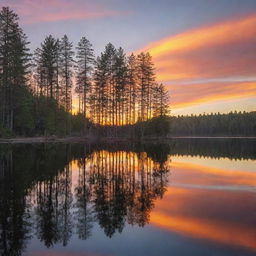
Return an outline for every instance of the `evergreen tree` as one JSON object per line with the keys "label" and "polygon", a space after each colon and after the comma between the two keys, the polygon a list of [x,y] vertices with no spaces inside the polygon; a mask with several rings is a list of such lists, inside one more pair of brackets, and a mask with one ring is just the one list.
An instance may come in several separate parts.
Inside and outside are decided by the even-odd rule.
{"label": "evergreen tree", "polygon": [[169,113],[169,101],[168,92],[165,88],[163,84],[156,84],[153,88],[154,92],[153,93],[153,113],[154,117],[158,117],[158,116],[162,117],[163,116],[167,116]]}
{"label": "evergreen tree", "polygon": [[60,69],[62,84],[62,88],[63,104],[66,111],[69,112],[72,110],[72,90],[71,92],[72,86],[73,69],[74,65],[74,58],[73,60],[74,53],[72,50],[73,45],[71,43],[66,35],[64,35],[60,42]]}
{"label": "evergreen tree", "polygon": [[21,28],[19,27],[18,20],[18,16],[11,10],[7,7],[3,7],[0,12],[0,127],[3,129],[8,129],[12,131],[14,127],[14,117],[17,110],[21,107],[21,103],[18,97],[19,91],[26,86],[29,58],[28,50],[27,45],[28,44],[27,39]]}
{"label": "evergreen tree", "polygon": [[[66,112],[68,113],[72,111],[72,79],[73,75],[74,59],[73,60],[74,53],[72,50],[73,45],[71,43],[66,35],[64,35],[60,42],[60,71],[62,86],[62,103]],[[66,121],[66,133],[70,134],[71,130],[71,121],[69,117]]]}
{"label": "evergreen tree", "polygon": [[106,63],[105,58],[103,54],[101,54],[101,57],[96,58],[96,65],[94,75],[94,86],[92,98],[94,101],[93,105],[94,109],[94,115],[95,113],[94,119],[95,123],[102,124],[104,123],[105,112],[105,107],[107,106],[106,101],[107,103],[107,86],[106,82],[107,80]]}
{"label": "evergreen tree", "polygon": [[[94,124],[120,126],[135,123],[139,120],[146,121],[154,116],[161,116],[167,113],[168,98],[163,86],[156,86],[155,82],[153,65],[151,57],[148,53],[142,53],[137,56],[133,54],[127,58],[122,48],[116,49],[111,43],[107,44],[103,53],[94,61],[93,49],[90,42],[84,37],[78,43],[76,56],[78,65],[74,65],[72,44],[66,35],[60,40],[55,38],[51,35],[47,36],[41,45],[35,51],[30,73],[28,72],[29,64],[29,57],[26,37],[19,26],[17,15],[7,7],[3,7],[0,13],[0,93],[1,100],[0,105],[0,129],[1,136],[4,129],[13,130],[19,134],[52,134],[63,133],[63,125],[66,134],[71,132],[71,125],[75,127],[77,133],[81,128],[85,129],[88,124],[86,120],[88,116]],[[79,108],[78,115],[72,116],[72,84],[75,66],[76,68],[76,91],[79,96]]]}
{"label": "evergreen tree", "polygon": [[113,45],[109,43],[106,47],[104,53],[102,53],[100,57],[98,57],[96,61],[96,65],[94,75],[94,92],[95,104],[96,122],[100,124],[108,124],[112,121],[113,122],[116,116],[116,96],[115,89],[113,72],[114,58],[116,51]]}
{"label": "evergreen tree", "polygon": [[88,94],[90,93],[91,89],[91,80],[92,80],[91,76],[93,69],[94,60],[94,56],[93,52],[92,45],[86,37],[82,37],[78,44],[77,48],[76,60],[77,58],[77,65],[76,86],[77,84],[76,90],[79,96],[79,113],[83,113],[83,114],[86,118],[88,114],[87,106],[88,108],[89,99]]}
{"label": "evergreen tree", "polygon": [[131,54],[128,58],[128,75],[127,80],[128,78],[127,85],[128,102],[127,105],[127,115],[128,119],[127,123],[129,124],[133,124],[136,122],[137,118],[136,112],[137,92],[138,88],[137,87],[137,60],[135,55],[133,54]]}
{"label": "evergreen tree", "polygon": [[41,48],[38,52],[40,57],[39,58],[39,66],[41,63],[40,71],[42,74],[40,75],[42,79],[41,82],[41,86],[43,89],[43,94],[51,99],[52,99],[56,98],[57,82],[58,80],[57,75],[58,73],[57,66],[58,68],[57,61],[58,41],[50,35],[45,38],[45,39],[43,43],[41,44]]}
{"label": "evergreen tree", "polygon": [[153,65],[152,58],[149,54],[150,53],[145,53],[141,52],[137,57],[138,67],[137,66],[138,78],[138,82],[139,102],[138,101],[139,109],[138,113],[139,117],[139,120],[144,121],[145,121],[152,117],[152,98],[153,86],[155,82]]}
{"label": "evergreen tree", "polygon": [[114,68],[115,74],[114,72],[115,83],[114,92],[115,96],[116,108],[115,112],[116,116],[115,120],[117,120],[118,121],[114,124],[117,125],[123,125],[126,123],[124,119],[125,118],[127,118],[127,113],[125,105],[127,104],[127,97],[126,93],[127,89],[127,68],[126,57],[123,49],[119,48],[116,52],[114,60]]}
{"label": "evergreen tree", "polygon": [[107,124],[113,124],[117,122],[117,111],[116,86],[114,74],[115,70],[114,64],[115,64],[116,49],[115,48],[111,43],[108,43],[105,48],[105,50],[103,54],[103,59],[105,63],[106,81],[105,79],[106,87],[106,99],[104,118],[104,123]]}

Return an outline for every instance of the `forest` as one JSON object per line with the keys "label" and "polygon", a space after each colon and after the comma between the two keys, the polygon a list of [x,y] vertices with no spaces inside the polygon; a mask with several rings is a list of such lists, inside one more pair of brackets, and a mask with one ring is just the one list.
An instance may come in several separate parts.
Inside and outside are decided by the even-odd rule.
{"label": "forest", "polygon": [[216,113],[199,115],[183,116],[174,116],[170,117],[170,134],[174,136],[256,136],[256,111],[251,112],[232,112],[225,114]]}
{"label": "forest", "polygon": [[127,56],[122,48],[115,48],[110,42],[105,48],[104,52],[97,57],[94,56],[94,51],[90,42],[86,37],[82,37],[76,48],[66,35],[59,39],[49,35],[32,54],[28,46],[29,44],[27,38],[19,24],[19,17],[7,7],[3,7],[0,13],[0,93],[1,100],[0,109],[0,136],[22,135],[27,136],[50,135],[68,135],[77,133],[85,135],[96,126],[113,126],[132,125],[138,122],[144,122],[153,118],[167,116],[169,111],[168,94],[163,85],[156,82],[153,62],[149,53],[132,54]]}
{"label": "forest", "polygon": [[45,37],[44,41],[31,53],[28,40],[19,24],[19,16],[7,7],[3,7],[0,12],[0,138],[19,136],[60,136],[111,137],[121,137],[139,139],[146,137],[199,136],[256,136],[256,112],[235,112],[227,114],[209,114],[185,116],[170,116],[169,104],[170,100],[169,93],[162,84],[157,83],[153,60],[149,53],[144,52],[127,55],[122,48],[115,48],[111,43],[107,44],[104,51],[96,57],[91,43],[84,35],[75,47],[66,34],[61,38],[55,38],[51,35]]}

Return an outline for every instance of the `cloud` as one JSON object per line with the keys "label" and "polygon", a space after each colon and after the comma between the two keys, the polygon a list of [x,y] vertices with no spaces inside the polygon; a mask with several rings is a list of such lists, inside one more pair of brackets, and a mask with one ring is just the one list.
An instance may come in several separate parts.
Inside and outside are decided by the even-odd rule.
{"label": "cloud", "polygon": [[189,106],[208,102],[212,101],[227,100],[240,98],[247,97],[251,97],[256,96],[256,82],[209,82],[211,83],[185,84],[177,84],[167,85],[167,87],[170,91],[170,100],[172,105],[176,108],[181,108]]}
{"label": "cloud", "polygon": [[114,16],[124,15],[128,13],[128,12],[109,9],[101,5],[97,5],[97,4],[87,0],[84,1],[80,0],[74,0],[72,1],[64,0],[9,0],[2,0],[2,6],[8,6],[14,9],[18,13],[21,18],[21,21],[26,24],[31,24],[47,22],[51,22],[71,20],[76,20],[93,19],[109,17]]}
{"label": "cloud", "polygon": [[[176,108],[223,99],[229,99],[241,97],[249,97],[256,96],[256,81],[255,77],[256,73],[256,35],[255,31],[256,25],[256,14],[240,18],[227,21],[187,31],[183,33],[163,39],[145,46],[141,51],[149,51],[153,57],[155,63],[158,81],[163,82],[170,89],[171,95],[171,104]],[[218,79],[220,82],[211,82],[212,79]],[[252,82],[248,82],[248,78],[251,78]],[[241,82],[236,82],[238,77]],[[224,81],[229,79],[229,83]],[[203,80],[203,82],[198,81]]]}
{"label": "cloud", "polygon": [[159,57],[155,57],[156,66],[159,80],[186,80],[208,78],[219,78],[243,76],[244,77],[256,75],[256,68],[254,64],[256,61],[256,36],[249,41],[233,43],[215,46],[214,47],[208,46],[203,47],[186,52],[172,53]]}
{"label": "cloud", "polygon": [[234,42],[239,42],[249,41],[253,38],[255,39],[256,14],[245,18],[237,20],[232,20],[220,23],[205,27],[199,28],[182,33],[150,44],[142,49],[148,51],[155,57],[160,57],[167,54],[175,53],[179,52],[183,54],[185,52],[190,52],[193,50],[206,47],[208,48],[220,45],[225,45]]}

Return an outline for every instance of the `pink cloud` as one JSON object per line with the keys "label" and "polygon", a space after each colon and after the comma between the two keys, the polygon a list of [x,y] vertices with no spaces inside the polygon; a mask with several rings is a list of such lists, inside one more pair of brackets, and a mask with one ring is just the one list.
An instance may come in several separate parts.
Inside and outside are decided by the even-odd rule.
{"label": "pink cloud", "polygon": [[94,19],[108,17],[123,15],[128,14],[128,12],[110,9],[104,7],[96,4],[92,1],[84,0],[75,0],[71,1],[65,0],[33,0],[3,0],[1,6],[8,6],[16,11],[21,18],[21,22],[26,24],[30,24],[46,22],[51,22],[69,20],[73,20]]}

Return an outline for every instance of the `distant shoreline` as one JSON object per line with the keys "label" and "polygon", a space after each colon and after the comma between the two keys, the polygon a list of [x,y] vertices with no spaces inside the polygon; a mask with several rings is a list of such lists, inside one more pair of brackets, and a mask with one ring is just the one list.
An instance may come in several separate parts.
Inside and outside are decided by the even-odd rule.
{"label": "distant shoreline", "polygon": [[128,141],[135,142],[151,142],[149,141],[155,142],[157,141],[162,142],[166,142],[166,140],[179,139],[256,139],[256,137],[252,136],[169,136],[164,138],[162,137],[145,137],[145,138],[141,140],[136,140],[138,139],[133,140],[129,138],[121,138],[105,137],[99,138],[77,137],[64,137],[46,136],[43,136],[39,137],[28,137],[6,138],[0,138],[0,144],[21,144],[26,143],[30,144],[31,143],[92,143],[103,142],[107,143],[124,142]]}
{"label": "distant shoreline", "polygon": [[170,136],[172,137],[168,137],[168,139],[192,139],[190,138],[195,139],[193,138],[198,139],[256,139],[256,137],[254,136]]}

